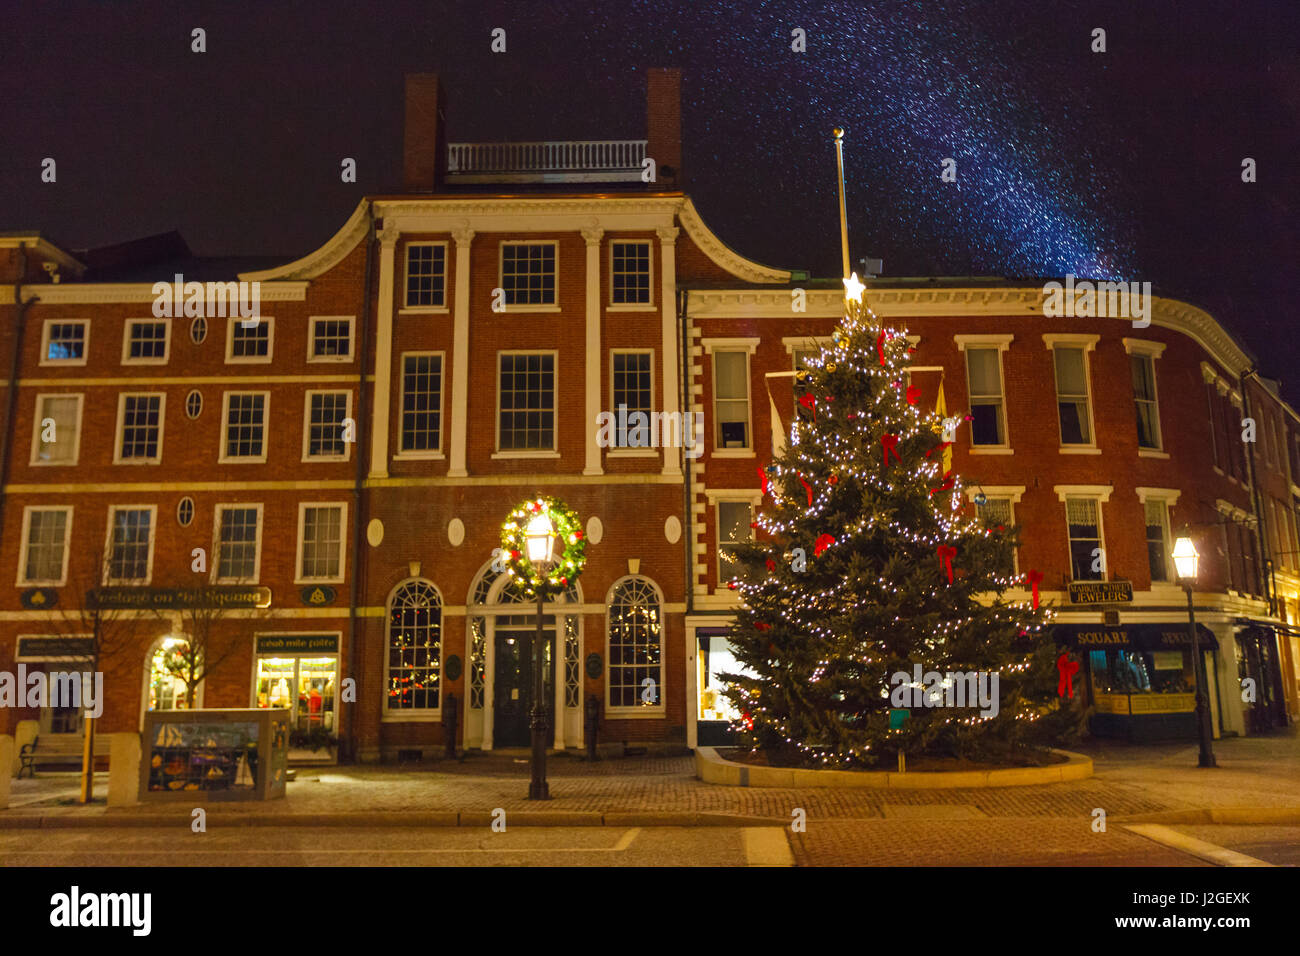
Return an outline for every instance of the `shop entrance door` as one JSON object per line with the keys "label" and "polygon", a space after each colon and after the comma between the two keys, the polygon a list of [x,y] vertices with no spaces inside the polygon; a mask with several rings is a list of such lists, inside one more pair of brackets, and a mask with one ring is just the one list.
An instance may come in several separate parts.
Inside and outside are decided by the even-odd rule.
{"label": "shop entrance door", "polygon": [[[533,685],[533,645],[537,638],[535,616],[514,615],[498,618],[495,631],[495,656],[493,702],[493,748],[526,747],[531,743],[531,717]],[[550,711],[554,710],[554,680],[553,653],[555,628],[553,615],[543,617],[544,637],[545,700]],[[549,727],[553,728],[554,714],[549,714]]]}
{"label": "shop entrance door", "polygon": [[338,662],[337,657],[260,657],[257,662],[256,701],[258,707],[287,708],[290,712],[290,759],[305,760],[323,760],[336,759],[336,727],[335,723]]}

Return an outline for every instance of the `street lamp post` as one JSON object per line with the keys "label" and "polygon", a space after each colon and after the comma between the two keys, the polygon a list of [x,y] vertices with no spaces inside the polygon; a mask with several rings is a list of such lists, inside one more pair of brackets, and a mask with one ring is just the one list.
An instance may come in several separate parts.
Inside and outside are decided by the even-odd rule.
{"label": "street lamp post", "polygon": [[1212,730],[1206,694],[1206,680],[1194,616],[1193,589],[1198,570],[1199,556],[1190,537],[1185,533],[1176,540],[1172,554],[1178,577],[1187,595],[1190,637],[1192,646],[1195,687],[1195,708],[1200,750],[1198,766],[1203,768],[1218,766],[1211,748]]}
{"label": "street lamp post", "polygon": [[546,771],[546,751],[547,715],[545,703],[543,644],[544,640],[543,615],[545,592],[545,574],[551,563],[555,536],[554,528],[547,513],[541,512],[530,521],[525,531],[528,559],[538,571],[537,589],[537,630],[533,648],[533,702],[531,710],[532,755],[529,799],[544,800],[550,799]]}

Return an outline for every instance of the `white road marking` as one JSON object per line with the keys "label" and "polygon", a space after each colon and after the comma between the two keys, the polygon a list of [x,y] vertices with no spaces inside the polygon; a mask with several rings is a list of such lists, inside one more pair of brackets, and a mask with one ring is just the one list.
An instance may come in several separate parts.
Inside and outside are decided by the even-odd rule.
{"label": "white road marking", "polygon": [[1180,833],[1166,826],[1158,824],[1124,824],[1125,828],[1158,843],[1176,849],[1221,866],[1240,867],[1272,867],[1274,864]]}
{"label": "white road marking", "polygon": [[794,866],[794,859],[787,840],[784,827],[749,827],[742,830],[743,844],[748,866]]}

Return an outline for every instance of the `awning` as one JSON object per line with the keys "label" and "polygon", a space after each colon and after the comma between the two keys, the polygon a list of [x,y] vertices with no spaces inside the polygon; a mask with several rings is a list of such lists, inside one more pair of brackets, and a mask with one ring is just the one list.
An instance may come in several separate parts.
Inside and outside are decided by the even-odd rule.
{"label": "awning", "polygon": [[[1187,622],[1138,623],[1113,627],[1095,624],[1059,624],[1054,627],[1053,638],[1059,644],[1083,650],[1095,650],[1111,648],[1153,651],[1186,648],[1192,646]],[[1217,650],[1219,646],[1213,632],[1201,624],[1196,624],[1201,649]]]}

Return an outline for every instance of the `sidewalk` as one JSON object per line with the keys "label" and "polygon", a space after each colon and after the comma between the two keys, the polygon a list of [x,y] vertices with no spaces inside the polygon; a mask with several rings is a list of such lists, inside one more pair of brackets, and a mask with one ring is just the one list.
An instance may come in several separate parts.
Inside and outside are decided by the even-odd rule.
{"label": "sidewalk", "polygon": [[[803,809],[809,819],[1011,817],[1081,818],[1102,807],[1111,820],[1160,821],[1180,812],[1233,807],[1287,812],[1300,822],[1300,737],[1293,731],[1275,736],[1215,741],[1218,769],[1198,769],[1195,744],[1136,745],[1108,742],[1075,747],[1095,759],[1096,776],[1079,782],[999,789],[919,791],[815,788],[750,788],[709,785],[694,779],[694,757],[636,757],[587,762],[562,754],[547,761],[552,800],[542,803],[526,800],[530,769],[525,755],[497,753],[423,764],[300,768],[284,800],[208,804],[209,822],[240,825],[430,826],[481,825],[499,807],[516,823],[577,825],[628,824],[632,814],[641,826],[748,822],[788,825],[794,809]],[[75,805],[76,773],[43,773],[34,780],[13,781],[10,810],[0,811],[0,827],[139,825],[186,820],[202,800],[109,809],[102,802],[86,807]],[[97,774],[96,793],[101,802],[107,790],[107,774]]]}

